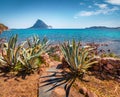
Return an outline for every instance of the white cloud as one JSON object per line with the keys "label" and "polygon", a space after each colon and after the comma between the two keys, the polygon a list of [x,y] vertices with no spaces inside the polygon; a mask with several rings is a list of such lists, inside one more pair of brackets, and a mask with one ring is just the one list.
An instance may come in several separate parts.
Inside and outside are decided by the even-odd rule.
{"label": "white cloud", "polygon": [[106,2],[114,5],[120,5],[120,0],[106,0]]}
{"label": "white cloud", "polygon": [[82,11],[75,16],[90,16],[94,14],[94,12],[92,11]]}
{"label": "white cloud", "polygon": [[[117,10],[119,10],[119,8],[118,7],[108,8],[105,4],[103,8],[103,6],[101,7],[99,7],[101,8],[95,11],[81,11],[73,17],[76,18],[77,18],[81,16],[93,16],[94,15],[105,14],[103,15],[108,14]],[[101,6],[101,5],[100,4],[100,6]]]}
{"label": "white cloud", "polygon": [[98,4],[96,3],[95,5],[102,9],[104,9],[108,7],[107,4]]}

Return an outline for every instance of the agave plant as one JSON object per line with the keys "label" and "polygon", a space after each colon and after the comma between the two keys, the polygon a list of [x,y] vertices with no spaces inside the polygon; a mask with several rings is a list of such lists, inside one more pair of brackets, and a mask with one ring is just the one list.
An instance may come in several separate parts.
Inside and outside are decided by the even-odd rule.
{"label": "agave plant", "polygon": [[[61,43],[61,47],[60,47],[65,60],[69,66],[69,71],[67,68],[66,70],[62,72],[56,71],[49,71],[54,74],[47,76],[40,77],[42,78],[46,77],[47,80],[43,81],[43,83],[45,83],[43,86],[51,85],[51,83],[53,87],[47,90],[49,91],[61,85],[64,85],[64,88],[66,92],[66,97],[69,97],[70,88],[77,78],[80,80],[85,81],[84,78],[83,80],[84,75],[93,64],[98,63],[97,61],[94,61],[94,56],[91,56],[91,52],[90,51],[94,49],[88,48],[83,48],[80,43],[81,42],[76,43],[75,40],[73,40],[71,45],[69,41],[62,44]],[[49,78],[51,79],[48,79]]]}
{"label": "agave plant", "polygon": [[8,43],[3,44],[4,46],[2,51],[2,55],[0,57],[0,61],[3,66],[7,67],[7,68],[9,71],[14,69],[14,68],[16,65],[18,61],[19,56],[19,52],[22,47],[24,44],[24,43],[20,45],[16,46],[17,42],[17,37],[19,36],[15,35],[13,36],[9,39]]}
{"label": "agave plant", "polygon": [[90,57],[89,54],[90,51],[94,49],[89,49],[91,48],[87,49],[81,47],[80,49],[80,42],[78,43],[74,42],[76,41],[74,40],[73,39],[72,44],[71,46],[70,42],[65,43],[61,44],[61,50],[64,56],[64,57],[70,68],[70,70],[74,75],[74,76],[79,78],[82,79],[84,75],[88,70],[88,68],[90,68],[93,64],[97,63],[97,61],[93,61],[94,57]]}
{"label": "agave plant", "polygon": [[31,73],[35,71],[33,70],[37,70],[40,65],[40,64],[42,60],[40,56],[41,56],[41,54],[45,53],[47,50],[48,46],[48,42],[47,38],[43,38],[43,39],[41,42],[38,36],[34,36],[32,42],[31,40],[27,40],[28,46],[25,50],[25,48],[22,48],[22,53],[20,58],[19,59],[20,63],[21,61],[21,71],[23,71],[27,73]]}

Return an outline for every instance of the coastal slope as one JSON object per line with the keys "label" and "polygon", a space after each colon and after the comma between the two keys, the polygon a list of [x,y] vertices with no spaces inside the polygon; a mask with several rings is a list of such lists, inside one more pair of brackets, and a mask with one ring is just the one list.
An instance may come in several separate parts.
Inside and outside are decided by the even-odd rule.
{"label": "coastal slope", "polygon": [[3,31],[8,30],[8,27],[3,24],[0,23],[0,35]]}

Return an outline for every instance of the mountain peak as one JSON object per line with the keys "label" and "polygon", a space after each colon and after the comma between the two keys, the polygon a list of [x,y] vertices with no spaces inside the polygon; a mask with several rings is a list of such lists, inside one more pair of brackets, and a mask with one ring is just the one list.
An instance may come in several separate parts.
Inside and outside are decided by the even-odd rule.
{"label": "mountain peak", "polygon": [[43,20],[38,19],[32,27],[29,28],[38,29],[48,29],[49,27],[47,24],[42,21]]}

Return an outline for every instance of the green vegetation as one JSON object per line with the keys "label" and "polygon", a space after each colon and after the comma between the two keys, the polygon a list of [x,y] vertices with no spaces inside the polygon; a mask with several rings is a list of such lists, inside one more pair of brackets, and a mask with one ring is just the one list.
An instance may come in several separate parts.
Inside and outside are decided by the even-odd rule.
{"label": "green vegetation", "polygon": [[17,46],[16,47],[17,41],[17,35],[14,36],[12,36],[8,42],[9,43],[7,43],[3,45],[2,56],[1,54],[0,59],[1,67],[5,68],[8,72],[15,71],[19,72],[17,73],[24,72],[25,74],[29,74],[32,73],[39,68],[41,63],[43,62],[43,58],[40,56],[47,51],[48,43],[48,42],[47,38],[43,38],[43,39],[41,42],[39,38],[40,37],[34,36],[32,40],[30,40],[30,39]]}
{"label": "green vegetation", "polygon": [[118,58],[120,56],[118,56],[114,53],[103,53],[99,56],[103,58],[104,57],[109,57]]}
{"label": "green vegetation", "polygon": [[88,68],[89,68],[94,64],[98,63],[97,61],[93,61],[94,57],[90,57],[89,54],[89,52],[93,49],[89,49],[81,48],[80,50],[80,42],[78,43],[74,42],[76,41],[74,40],[73,39],[72,44],[71,46],[70,42],[65,43],[61,45],[61,50],[64,56],[64,57],[70,68],[69,68],[70,70],[73,74],[75,78],[78,77],[76,78],[82,79],[85,73],[87,72]]}
{"label": "green vegetation", "polygon": [[3,44],[4,48],[3,46],[2,56],[0,56],[0,61],[4,67],[5,67],[7,71],[14,71],[14,69],[18,62],[18,60],[20,56],[19,57],[19,52],[23,45],[24,44],[16,46],[17,40],[17,35],[16,35],[12,37],[11,37],[9,41],[7,42],[9,43]]}
{"label": "green vegetation", "polygon": [[43,62],[43,58],[39,56],[42,56],[40,55],[46,52],[47,50],[48,45],[48,41],[46,37],[45,36],[41,42],[40,39],[38,36],[33,36],[33,39],[31,40],[27,40],[28,47],[25,49],[26,48],[22,48],[22,53],[20,59],[21,64],[22,62],[21,67],[21,71],[24,71],[26,73],[31,73],[38,69],[39,68],[41,63]]}

